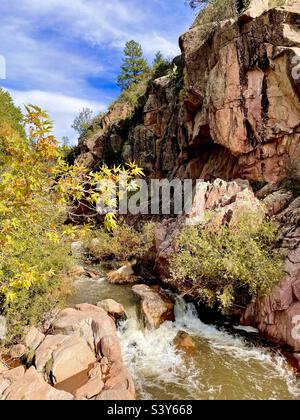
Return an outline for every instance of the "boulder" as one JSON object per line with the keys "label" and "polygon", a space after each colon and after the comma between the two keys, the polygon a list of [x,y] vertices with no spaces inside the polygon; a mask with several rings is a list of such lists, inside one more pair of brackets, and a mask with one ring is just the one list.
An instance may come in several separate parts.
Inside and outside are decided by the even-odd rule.
{"label": "boulder", "polygon": [[118,337],[115,335],[109,335],[103,336],[100,342],[100,349],[102,356],[107,358],[109,362],[114,362],[118,361],[122,359],[120,342]]}
{"label": "boulder", "polygon": [[21,344],[17,344],[12,347],[11,348],[9,352],[10,357],[13,359],[19,359],[25,355],[27,351],[27,349],[25,345]]}
{"label": "boulder", "polygon": [[89,371],[88,376],[88,382],[75,391],[75,397],[77,400],[86,399],[91,399],[95,397],[100,394],[104,387],[104,383],[102,379],[101,365],[99,363],[95,363],[92,369]]}
{"label": "boulder", "polygon": [[48,377],[50,375],[53,362],[52,356],[54,351],[62,346],[68,337],[60,334],[55,335],[48,335],[46,339],[43,342],[37,349],[35,353],[35,364],[36,368],[39,373],[47,373]]}
{"label": "boulder", "polygon": [[183,331],[179,331],[174,340],[174,344],[177,348],[181,350],[188,351],[194,350],[196,349],[196,345],[191,335]]}
{"label": "boulder", "polygon": [[137,285],[132,288],[135,295],[140,299],[141,303],[141,311],[143,322],[145,327],[151,329],[156,329],[160,327],[160,325],[166,321],[175,321],[174,308],[174,303],[172,299],[158,287],[152,287],[145,285]]}
{"label": "boulder", "polygon": [[36,327],[31,327],[27,333],[25,337],[24,342],[27,348],[31,351],[33,351],[37,349],[44,339],[45,337],[45,335],[39,331]]}
{"label": "boulder", "polygon": [[[85,356],[84,363],[81,364],[81,371],[86,370],[89,366],[83,367],[88,363],[95,363],[95,357],[100,360],[100,364],[93,364],[94,369],[90,370],[91,377],[88,382],[78,389],[76,393],[76,398],[80,399],[87,398],[102,386],[103,381],[104,387],[99,396],[108,389],[117,389],[122,388],[123,393],[129,392],[131,400],[135,398],[135,388],[132,379],[130,375],[123,365],[120,342],[117,333],[115,324],[111,317],[101,307],[88,304],[75,305],[75,308],[68,308],[60,312],[54,321],[52,327],[53,332],[57,334],[58,342],[64,337],[68,339],[72,338],[77,343],[83,340],[86,344],[84,352]],[[71,345],[66,345],[70,342],[60,344],[54,343],[53,362],[51,371],[54,376],[57,375],[57,371],[63,368],[63,362],[67,363],[66,359],[73,357],[72,365],[74,360],[73,370],[73,374],[76,369],[79,373],[79,367],[75,361],[77,356],[72,356],[74,350]],[[101,381],[98,380],[100,375],[99,367],[101,371]],[[91,360],[87,358],[90,354]],[[71,375],[70,370],[67,375]],[[60,357],[57,362],[58,355]]]}
{"label": "boulder", "polygon": [[134,283],[138,280],[137,279],[131,265],[127,263],[127,265],[121,267],[117,270],[108,273],[107,278],[109,283],[114,284],[130,284]]}
{"label": "boulder", "polygon": [[[105,387],[103,393],[107,390],[111,390],[120,393],[118,398],[122,399],[122,395],[127,394],[129,399],[131,400],[136,398],[136,393],[134,384],[131,376],[129,372],[123,365],[121,361],[115,361],[111,366],[109,372],[106,376],[105,383]],[[103,396],[101,392],[100,397]],[[106,399],[106,397],[103,398]]]}
{"label": "boulder", "polygon": [[0,399],[3,400],[72,400],[73,396],[66,392],[57,390],[45,382],[40,374],[39,374],[33,366],[25,372],[24,367],[19,367],[0,376]]}
{"label": "boulder", "polygon": [[[109,397],[108,391],[115,393],[115,398],[123,399],[126,395],[127,399],[135,399],[135,388],[131,376],[123,364],[120,342],[117,333],[115,324],[111,317],[102,308],[88,304],[80,304],[72,308],[68,308],[60,312],[52,322],[51,329],[51,335],[44,336],[35,327],[29,330],[25,339],[29,349],[34,352],[33,360],[35,365],[25,372],[24,366],[11,370],[0,371],[0,399],[31,399],[35,400],[44,399],[76,399],[80,400],[87,399],[105,399]],[[52,384],[56,385],[57,389],[53,388]]]}
{"label": "boulder", "polygon": [[97,306],[101,308],[116,321],[119,320],[126,319],[126,315],[125,310],[123,306],[117,302],[111,299],[106,299],[97,303]]}
{"label": "boulder", "polygon": [[91,364],[95,363],[96,359],[95,353],[91,349],[85,339],[77,336],[69,336],[57,335],[55,336],[47,336],[41,345],[37,350],[35,354],[35,364],[38,372],[46,374],[49,379],[55,384],[62,382],[71,377],[89,368]]}
{"label": "boulder", "polygon": [[84,256],[85,250],[84,243],[81,241],[76,241],[71,244],[71,250],[73,257],[78,258],[80,258]]}
{"label": "boulder", "polygon": [[99,351],[95,348],[103,336],[108,335],[116,335],[116,330],[115,323],[102,308],[88,304],[75,305],[75,308],[68,308],[60,312],[59,314],[53,322],[52,327],[55,334],[71,335],[75,335],[86,338],[85,339],[91,348],[96,352]]}
{"label": "boulder", "polygon": [[51,378],[54,383],[59,383],[89,368],[89,366],[96,362],[96,357],[94,352],[93,352],[84,338],[74,336],[70,336],[65,340],[61,346],[54,350],[52,356]]}
{"label": "boulder", "polygon": [[86,271],[84,267],[80,265],[75,265],[77,266],[72,267],[69,272],[68,274],[71,276],[78,277],[85,276],[86,272]]}

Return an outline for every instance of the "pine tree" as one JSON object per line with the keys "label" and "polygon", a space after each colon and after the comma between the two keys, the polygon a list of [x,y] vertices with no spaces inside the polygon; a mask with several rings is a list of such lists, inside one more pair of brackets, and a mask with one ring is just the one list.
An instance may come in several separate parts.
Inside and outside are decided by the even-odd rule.
{"label": "pine tree", "polygon": [[131,41],[127,42],[125,46],[124,51],[123,63],[121,67],[121,73],[118,79],[118,86],[123,90],[129,88],[132,84],[140,82],[142,80],[143,76],[149,69],[146,61],[143,57],[143,53],[141,45],[132,39]]}
{"label": "pine tree", "polygon": [[153,67],[157,66],[158,65],[162,62],[166,61],[161,51],[157,51],[154,58],[153,63]]}
{"label": "pine tree", "polygon": [[68,147],[70,144],[70,140],[68,136],[63,136],[61,140],[62,145],[66,147]]}
{"label": "pine tree", "polygon": [[155,56],[154,61],[153,59],[152,73],[154,78],[159,78],[168,74],[168,72],[171,68],[172,67],[172,63],[169,59],[165,58],[161,51],[158,51]]}

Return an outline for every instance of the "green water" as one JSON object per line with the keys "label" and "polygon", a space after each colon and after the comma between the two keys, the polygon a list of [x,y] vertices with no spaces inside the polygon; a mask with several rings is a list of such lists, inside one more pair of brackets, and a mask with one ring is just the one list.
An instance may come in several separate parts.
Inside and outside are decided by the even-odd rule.
{"label": "green water", "polygon": [[[137,302],[132,292],[131,287],[111,285],[103,278],[95,280],[84,278],[76,281],[74,287],[74,293],[70,301],[71,304],[88,302],[94,304],[101,300],[108,298],[114,299],[124,305],[129,319],[119,327],[119,334],[122,345],[124,361],[132,374],[136,385],[139,399],[169,400],[222,399],[300,399],[300,382],[289,368],[283,357],[272,353],[266,349],[247,344],[241,337],[233,336],[224,331],[220,331],[213,326],[206,325],[200,321],[192,304],[186,305],[183,300],[178,299],[176,305],[176,323],[166,322],[157,331],[146,331],[141,327],[137,314]],[[177,350],[173,345],[173,341],[177,333],[182,330],[186,331],[194,337],[198,350],[188,355]]]}

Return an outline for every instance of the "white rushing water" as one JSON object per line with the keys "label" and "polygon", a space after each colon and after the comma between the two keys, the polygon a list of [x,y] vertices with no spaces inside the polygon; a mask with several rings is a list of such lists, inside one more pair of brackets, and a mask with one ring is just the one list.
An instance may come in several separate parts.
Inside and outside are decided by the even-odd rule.
{"label": "white rushing water", "polygon": [[[108,284],[105,278],[94,280],[84,278],[76,282],[71,304],[86,302],[94,304],[103,299],[112,298],[124,305],[129,319],[120,325],[119,332],[122,346],[124,361],[133,376],[136,386],[139,399],[167,400],[186,399],[300,399],[300,382],[289,368],[287,363],[283,357],[261,347],[248,344],[239,334],[233,335],[225,331],[221,331],[214,326],[205,324],[201,322],[193,304],[186,304],[183,299],[177,299],[175,311],[176,322],[165,322],[158,330],[150,331],[143,328],[139,322],[137,313],[138,303],[130,287],[112,285]],[[179,331],[185,331],[192,335],[196,343],[197,348],[194,352],[186,353],[178,351],[172,342]]]}
{"label": "white rushing water", "polygon": [[[248,345],[243,339],[201,322],[193,304],[187,304],[181,299],[176,300],[176,323],[166,322],[158,330],[150,331],[142,328],[133,309],[129,313],[129,318],[121,327],[119,334],[122,344],[124,359],[135,380],[140,397],[144,399],[166,399],[170,398],[175,399],[258,398],[263,399],[300,398],[300,386],[293,373],[288,370],[287,364],[283,357],[275,355],[264,349]],[[198,346],[196,354],[186,354],[177,350],[173,343],[174,339],[179,331],[185,331],[192,335]]]}

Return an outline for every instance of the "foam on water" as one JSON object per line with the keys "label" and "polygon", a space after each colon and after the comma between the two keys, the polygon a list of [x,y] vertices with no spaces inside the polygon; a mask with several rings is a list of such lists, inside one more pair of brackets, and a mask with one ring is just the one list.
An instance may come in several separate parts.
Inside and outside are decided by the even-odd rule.
{"label": "foam on water", "polygon": [[[293,373],[288,371],[286,362],[281,356],[272,354],[264,349],[248,345],[242,338],[233,336],[226,332],[201,322],[193,304],[186,304],[183,299],[177,299],[175,311],[176,323],[168,322],[164,323],[158,330],[150,331],[142,328],[136,316],[132,312],[129,319],[121,326],[119,333],[122,344],[124,360],[134,378],[140,398],[184,399],[217,398],[225,398],[226,388],[231,386],[233,395],[243,397],[238,380],[235,384],[234,375],[245,375],[245,369],[249,369],[249,378],[245,378],[245,398],[251,398],[252,388],[257,391],[257,398],[295,398],[300,396],[300,388]],[[183,330],[191,334],[197,342],[200,353],[196,352],[193,357],[188,357],[174,347],[173,341],[178,332]],[[266,396],[264,397],[266,383],[260,383],[265,380],[268,374],[268,383],[274,381],[274,389],[270,389]],[[222,384],[221,369],[224,373],[226,385]]]}
{"label": "foam on water", "polygon": [[[124,361],[131,372],[135,382],[139,399],[271,399],[300,399],[300,386],[293,372],[289,371],[287,363],[284,358],[265,349],[252,345],[242,339],[238,334],[232,335],[213,326],[202,323],[199,318],[194,305],[185,303],[183,299],[177,299],[175,309],[176,323],[166,322],[157,330],[151,331],[145,330],[140,324],[137,314],[137,301],[132,292],[131,287],[110,285],[104,277],[96,280],[83,278],[75,283],[74,292],[70,304],[85,302],[94,304],[103,299],[112,298],[124,305],[129,319],[122,324],[118,333],[121,339]],[[192,335],[197,347],[196,352],[188,354],[178,351],[172,343],[178,331],[185,331]]]}

